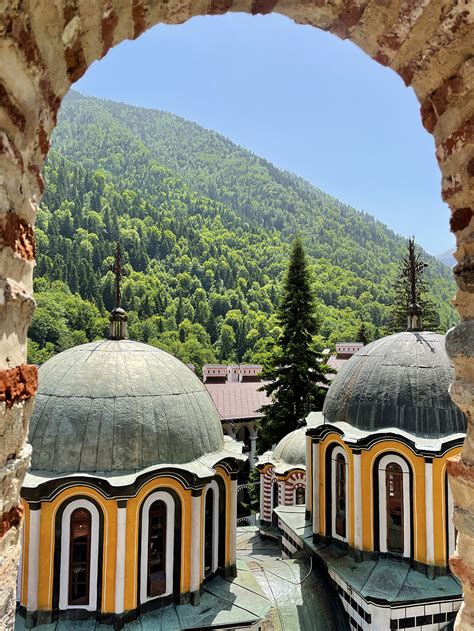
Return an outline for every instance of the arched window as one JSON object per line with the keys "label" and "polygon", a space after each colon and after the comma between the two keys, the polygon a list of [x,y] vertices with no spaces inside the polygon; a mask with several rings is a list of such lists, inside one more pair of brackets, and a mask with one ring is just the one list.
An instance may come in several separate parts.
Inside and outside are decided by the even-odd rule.
{"label": "arched window", "polygon": [[348,510],[348,465],[346,452],[342,446],[334,444],[327,448],[325,459],[326,475],[325,497],[326,509],[326,534],[332,538],[347,541],[347,536],[349,519]]}
{"label": "arched window", "polygon": [[152,492],[144,501],[141,509],[140,536],[139,597],[140,604],[155,598],[167,596],[179,589],[179,565],[175,559],[180,558],[181,524],[181,509],[179,501],[169,489]]}
{"label": "arched window", "polygon": [[214,524],[214,492],[212,488],[208,488],[205,499],[205,527],[204,550],[204,575],[206,576],[210,574],[213,568],[213,548],[214,530],[213,532]]}
{"label": "arched window", "polygon": [[401,554],[408,559],[411,555],[411,468],[405,459],[395,454],[388,454],[381,457],[374,471],[374,500],[375,504],[374,517],[378,514],[378,527],[376,531],[374,544],[377,551]]}
{"label": "arched window", "polygon": [[68,605],[87,605],[89,601],[90,571],[91,547],[91,528],[92,520],[90,512],[84,508],[77,508],[72,513],[70,519],[70,539],[69,562],[69,578],[68,601]]}
{"label": "arched window", "polygon": [[337,453],[335,461],[335,525],[334,523],[335,532],[339,537],[344,538],[346,537],[346,463],[344,457],[341,453]]}
{"label": "arched window", "polygon": [[404,526],[403,503],[403,471],[399,464],[392,462],[386,466],[386,496],[387,518],[387,551],[397,553],[403,553],[403,530]]}
{"label": "arched window", "polygon": [[305,503],[305,491],[304,487],[297,487],[295,491],[295,504],[298,505],[304,505]]}
{"label": "arched window", "polygon": [[245,425],[241,427],[240,427],[237,433],[237,440],[243,442],[244,444],[244,452],[249,451],[250,447],[250,433],[249,428]]}
{"label": "arched window", "polygon": [[101,596],[101,582],[99,578],[102,556],[103,519],[100,506],[91,500],[83,498],[76,499],[70,498],[60,506],[56,516],[56,535],[60,543],[55,548],[55,554],[54,564],[59,576],[59,590],[53,590],[53,607],[61,610],[72,609],[83,609],[89,611],[97,610],[98,600]]}
{"label": "arched window", "polygon": [[155,597],[165,593],[166,589],[166,533],[167,529],[166,524],[166,504],[161,500],[157,500],[151,506],[149,510],[148,535],[148,560],[147,597]]}
{"label": "arched window", "polygon": [[[272,508],[274,508],[278,507],[279,503],[279,485],[277,481],[273,481],[272,492]],[[272,512],[272,521],[273,525],[278,526],[278,518],[277,514],[273,511]]]}

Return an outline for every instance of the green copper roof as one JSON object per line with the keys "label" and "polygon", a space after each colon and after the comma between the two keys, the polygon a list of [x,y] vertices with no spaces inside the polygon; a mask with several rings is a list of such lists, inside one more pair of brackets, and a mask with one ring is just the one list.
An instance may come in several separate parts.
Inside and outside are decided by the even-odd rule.
{"label": "green copper roof", "polygon": [[386,428],[397,428],[421,437],[441,437],[466,431],[466,418],[451,400],[448,391],[449,386],[454,380],[454,371],[445,350],[445,336],[429,332],[404,332],[379,339],[360,350],[350,358],[334,378],[326,396],[323,412],[326,422],[345,422],[359,429],[370,431]]}
{"label": "green copper roof", "polygon": [[39,389],[30,425],[29,439],[33,446],[32,469],[56,472],[79,472],[136,470],[158,464],[181,464],[193,461],[203,455],[223,449],[223,435],[217,411],[205,387],[194,373],[175,357],[157,348],[141,343],[125,340],[116,341],[105,340],[74,347],[55,356],[42,365],[39,372]]}

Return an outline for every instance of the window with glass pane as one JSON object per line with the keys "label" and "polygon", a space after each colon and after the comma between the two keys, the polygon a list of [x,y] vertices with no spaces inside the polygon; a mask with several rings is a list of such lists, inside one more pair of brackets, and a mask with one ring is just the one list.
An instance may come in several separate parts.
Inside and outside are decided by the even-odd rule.
{"label": "window with glass pane", "polygon": [[70,530],[69,582],[69,596],[68,601],[69,605],[88,605],[89,601],[90,561],[91,533],[91,513],[82,507],[73,511],[71,515]]}
{"label": "window with glass pane", "polygon": [[335,471],[336,508],[335,515],[335,531],[338,536],[345,538],[346,534],[346,463],[341,453],[336,456]]}
{"label": "window with glass pane", "polygon": [[295,498],[295,502],[298,506],[299,505],[305,504],[305,489],[301,487],[296,488]]}
{"label": "window with glass pane", "polygon": [[212,571],[213,549],[213,528],[214,506],[214,491],[210,489],[206,492],[205,509],[205,534],[204,567],[204,571],[206,576]]}
{"label": "window with glass pane", "polygon": [[158,596],[166,592],[166,506],[163,501],[159,500],[151,505],[149,512],[148,553],[148,581],[147,592],[149,597]]}
{"label": "window with glass pane", "polygon": [[403,473],[401,467],[396,463],[390,463],[386,468],[386,490],[387,512],[387,550],[390,552],[399,553],[403,553]]}

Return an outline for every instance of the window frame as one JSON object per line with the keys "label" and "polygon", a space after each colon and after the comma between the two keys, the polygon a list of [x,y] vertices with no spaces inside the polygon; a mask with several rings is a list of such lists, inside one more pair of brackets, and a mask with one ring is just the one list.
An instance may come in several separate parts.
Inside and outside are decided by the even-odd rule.
{"label": "window frame", "polygon": [[[349,520],[349,475],[348,458],[344,449],[339,444],[330,452],[331,464],[331,536],[334,538],[344,542],[348,542]],[[345,468],[345,520],[345,532],[344,537],[337,533],[336,526],[337,508],[336,504],[337,490],[336,472],[337,473],[336,463],[338,455],[343,457]]]}
{"label": "window frame", "polygon": [[[90,598],[90,582],[91,560],[91,549],[92,527],[92,516],[89,509],[79,507],[74,509],[70,516],[70,521],[69,528],[70,532],[69,543],[69,556],[68,579],[68,605],[88,605]],[[85,563],[86,567],[86,578],[85,582],[86,588],[86,593],[84,597],[73,602],[72,594],[73,578],[73,551],[76,544],[73,536],[75,514],[79,511],[85,511],[87,514],[87,538],[85,543],[86,551],[86,559]],[[86,521],[77,519],[77,524],[80,521]]]}
{"label": "window frame", "polygon": [[[300,484],[294,488],[294,505],[297,506],[305,505],[306,503],[306,487]],[[302,491],[303,495],[303,502],[299,503],[297,501],[298,492],[299,492]]]}
{"label": "window frame", "polygon": [[[398,554],[405,558],[410,558],[412,553],[411,548],[412,524],[410,484],[411,468],[405,459],[393,453],[388,453],[380,458],[377,464],[379,504],[378,508],[379,530],[379,550],[383,553]],[[387,513],[388,507],[386,493],[386,468],[391,463],[396,463],[401,467],[403,475],[403,549],[402,553],[389,553],[387,545]]]}
{"label": "window frame", "polygon": [[[403,471],[400,465],[396,462],[391,461],[385,466],[385,483],[386,505],[386,515],[387,525],[386,542],[387,552],[395,554],[403,554],[404,544],[404,498]],[[390,549],[390,537],[389,518],[391,499],[390,501],[389,478],[390,473],[395,474],[399,479],[400,502],[401,522],[400,529],[401,527],[401,549]],[[396,473],[389,470],[392,466],[397,468]],[[393,496],[395,499],[395,494]]]}
{"label": "window frame", "polygon": [[[97,611],[97,605],[99,546],[99,512],[95,504],[85,499],[77,499],[69,503],[64,510],[61,519],[61,541],[60,564],[59,597],[59,610],[74,609],[83,609],[89,611]],[[91,514],[91,522],[89,566],[89,580],[88,601],[80,604],[69,604],[70,580],[71,527],[71,516],[76,509],[85,509]]]}
{"label": "window frame", "polygon": [[151,598],[162,596],[162,593],[156,594],[151,594],[151,582],[150,578],[151,574],[151,560],[150,556],[151,544],[151,523],[150,514],[152,514],[154,506],[158,504],[162,504],[164,508],[164,537],[165,541],[163,543],[164,567],[164,575],[166,581],[166,569],[167,551],[166,547],[167,529],[167,508],[165,503],[161,499],[157,499],[150,505],[148,516],[148,526],[147,549],[147,596]]}
{"label": "window frame", "polygon": [[[142,508],[142,524],[140,536],[141,546],[141,557],[139,561],[140,581],[140,594],[139,592],[140,603],[144,603],[171,595],[173,591],[175,526],[180,528],[182,524],[175,524],[175,503],[171,494],[165,491],[157,491],[150,494],[143,503]],[[165,592],[156,596],[148,596],[148,590],[149,548],[148,550],[150,508],[157,500],[162,500],[166,507],[166,534],[165,557]]]}
{"label": "window frame", "polygon": [[[203,539],[202,562],[202,571],[203,579],[215,572],[218,568],[219,546],[219,488],[216,481],[212,480],[206,487],[203,500]],[[212,561],[210,570],[206,575],[205,568],[205,556],[206,530],[206,502],[208,491],[212,491],[213,495],[212,533]]]}

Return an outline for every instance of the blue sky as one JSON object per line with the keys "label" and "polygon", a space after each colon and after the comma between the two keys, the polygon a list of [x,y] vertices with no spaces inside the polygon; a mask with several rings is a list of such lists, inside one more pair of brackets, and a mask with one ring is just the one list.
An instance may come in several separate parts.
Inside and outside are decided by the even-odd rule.
{"label": "blue sky", "polygon": [[440,174],[435,160],[433,139],[422,127],[416,97],[393,72],[377,64],[353,45],[309,26],[296,25],[286,18],[276,15],[251,17],[240,13],[218,17],[196,18],[180,26],[158,25],[133,42],[126,42],[115,48],[101,61],[94,64],[75,87],[86,94],[173,112],[223,134],[235,142],[268,159],[280,167],[293,171],[343,201],[372,214],[403,235],[415,235],[418,242],[430,253],[437,254],[451,248],[454,241],[448,230],[449,209],[440,199]]}

